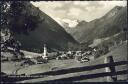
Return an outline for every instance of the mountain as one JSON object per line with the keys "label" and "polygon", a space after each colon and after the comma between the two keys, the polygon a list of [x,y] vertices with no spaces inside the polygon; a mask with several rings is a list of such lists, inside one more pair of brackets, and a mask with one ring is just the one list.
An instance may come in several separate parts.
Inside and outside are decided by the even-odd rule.
{"label": "mountain", "polygon": [[[66,31],[67,32],[70,34],[71,32],[72,34],[72,30],[73,32],[76,28],[76,26],[82,25],[86,23],[86,21],[80,20],[70,20],[71,22],[75,22],[76,24],[72,26],[74,27],[71,27],[71,24],[73,23],[63,22],[65,21],[60,21],[61,25],[62,27],[63,25],[63,27]],[[79,24],[78,25],[78,23],[79,23]]]}
{"label": "mountain", "polygon": [[68,31],[70,29],[69,25],[70,24],[63,21],[60,21],[61,25],[65,30],[66,31]]}
{"label": "mountain", "polygon": [[36,30],[30,32],[29,35],[16,34],[15,37],[20,41],[22,45],[22,49],[30,51],[34,51],[34,53],[36,49],[36,53],[38,51],[42,51],[43,49],[43,44],[45,43],[49,49],[54,50],[63,50],[67,49],[70,45],[76,45],[78,44],[74,38],[63,29],[62,26],[61,26],[54,20],[46,14],[40,10],[36,7],[32,5],[32,4],[28,2],[24,2],[25,6],[24,12],[28,12],[31,15],[38,15],[42,18],[39,18],[43,21],[37,25],[39,26],[35,29]]}
{"label": "mountain", "polygon": [[126,30],[127,26],[127,7],[115,6],[117,7],[115,7],[102,17],[98,19],[93,20],[89,22],[84,22],[84,21],[79,23],[76,27],[77,28],[72,29],[69,33],[79,42],[82,43],[90,41],[93,41],[95,39],[108,37],[120,32],[123,31],[124,27]]}

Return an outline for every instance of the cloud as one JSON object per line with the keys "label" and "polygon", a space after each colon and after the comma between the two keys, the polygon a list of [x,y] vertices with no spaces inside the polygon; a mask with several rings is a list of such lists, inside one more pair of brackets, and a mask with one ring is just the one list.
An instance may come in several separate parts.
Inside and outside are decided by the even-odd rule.
{"label": "cloud", "polygon": [[56,2],[48,1],[41,1],[39,2],[30,2],[33,4],[37,7],[44,8],[52,8],[53,9],[57,7],[62,7],[64,5],[60,2]]}
{"label": "cloud", "polygon": [[69,27],[74,27],[78,24],[77,20],[72,20],[65,18],[67,19],[62,19],[62,21],[68,23],[69,25]]}
{"label": "cloud", "polygon": [[70,8],[68,14],[66,15],[78,17],[82,11],[80,8]]}
{"label": "cloud", "polygon": [[75,5],[79,5],[84,6],[90,4],[88,2],[84,2],[80,1],[82,2],[78,1],[74,1],[73,4]]}
{"label": "cloud", "polygon": [[126,6],[127,5],[127,1],[100,1],[99,3],[103,4],[105,7],[118,5],[119,6]]}
{"label": "cloud", "polygon": [[44,12],[50,16],[54,19],[55,18],[60,18],[61,20],[63,19],[67,19],[65,18],[72,20],[78,19],[79,20],[83,20],[90,21],[95,19],[98,18],[102,17],[104,15],[113,8],[113,7],[118,5],[119,6],[125,6],[127,5],[127,1],[42,1],[38,2],[30,2]]}

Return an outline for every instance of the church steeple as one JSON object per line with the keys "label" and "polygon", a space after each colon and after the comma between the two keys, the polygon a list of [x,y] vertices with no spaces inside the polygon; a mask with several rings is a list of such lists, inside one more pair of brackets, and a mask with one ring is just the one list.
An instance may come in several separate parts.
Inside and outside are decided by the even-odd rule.
{"label": "church steeple", "polygon": [[47,58],[47,51],[46,44],[44,44],[44,47],[43,58]]}

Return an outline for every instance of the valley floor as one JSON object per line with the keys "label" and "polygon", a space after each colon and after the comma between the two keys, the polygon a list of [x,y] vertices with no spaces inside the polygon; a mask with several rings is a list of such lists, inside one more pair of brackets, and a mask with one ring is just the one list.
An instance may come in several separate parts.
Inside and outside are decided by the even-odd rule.
{"label": "valley floor", "polygon": [[[115,62],[120,61],[126,61],[128,60],[127,53],[127,43],[123,43],[123,45],[120,45],[113,49],[112,51],[105,55],[100,57],[95,60],[89,61],[90,62],[81,63],[77,62],[73,59],[63,60],[50,60],[49,63],[45,64],[40,64],[34,65],[23,67],[19,66],[22,61],[20,62],[2,62],[1,65],[1,71],[6,73],[9,74],[23,74],[25,73],[27,75],[33,74],[42,73],[50,71],[54,68],[57,70],[59,70],[69,68],[77,67],[88,66],[92,65],[103,64],[104,62],[104,58],[111,55],[113,56]],[[49,76],[47,77],[34,79],[21,81],[19,82],[36,82],[50,80],[58,79],[63,77],[78,76],[84,74],[91,74],[95,73],[104,72],[105,69],[103,68],[104,69],[100,69],[88,71],[73,73],[61,75],[54,76],[53,78],[53,76]],[[79,81],[82,82],[102,82],[106,81],[105,77],[101,77],[103,78],[98,78],[85,80]],[[127,68],[128,67],[123,65],[121,66],[116,67],[117,72],[118,71],[122,70],[126,70]],[[118,80],[127,80],[127,75],[118,75]]]}

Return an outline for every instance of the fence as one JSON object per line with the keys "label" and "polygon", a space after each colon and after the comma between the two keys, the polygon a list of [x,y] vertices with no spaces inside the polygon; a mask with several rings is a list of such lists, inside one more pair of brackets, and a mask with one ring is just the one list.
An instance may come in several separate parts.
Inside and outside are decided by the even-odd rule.
{"label": "fence", "polygon": [[128,64],[128,61],[122,61],[114,62],[113,57],[111,56],[108,57],[107,56],[104,60],[104,64],[95,65],[91,66],[80,67],[67,69],[60,70],[54,71],[45,72],[45,73],[34,74],[31,76],[38,75],[53,75],[51,76],[56,77],[58,75],[63,75],[71,73],[83,72],[84,71],[94,70],[98,69],[105,68],[105,72],[101,73],[90,74],[86,75],[75,76],[74,78],[74,76],[70,77],[71,76],[67,77],[63,77],[58,79],[55,79],[55,78],[44,81],[45,82],[51,82],[66,81],[76,81],[90,79],[101,77],[106,77],[106,81],[111,82],[119,81],[117,79],[117,75],[121,75],[128,74],[128,70],[126,70],[116,71],[115,66],[126,65]]}
{"label": "fence", "polygon": [[[115,66],[126,65],[128,65],[128,61],[122,61],[114,62],[113,57],[112,56],[106,57],[104,61],[104,64],[101,64],[90,66],[79,67],[66,69],[59,70],[46,72],[42,73],[33,74],[29,75],[33,77],[33,78],[23,78],[22,76],[22,80],[19,79],[18,81],[22,81],[27,79],[28,80],[41,78],[41,76],[44,76],[44,79],[46,74],[47,76],[45,77],[52,76],[52,79],[48,78],[50,79],[46,80],[43,81],[43,79],[42,77],[42,81],[38,81],[38,82],[52,82],[67,81],[78,81],[83,80],[96,78],[101,77],[106,77],[106,80],[109,82],[114,82],[118,81],[117,79],[117,75],[121,75],[128,74],[128,70],[126,70],[116,71]],[[91,74],[89,74],[77,76],[69,76],[63,77],[63,76],[61,77],[56,79],[56,76],[58,76],[67,74],[80,72],[94,70],[99,69],[103,69],[101,68],[106,68],[104,69],[105,71],[106,72]],[[40,77],[37,77],[38,76]]]}

